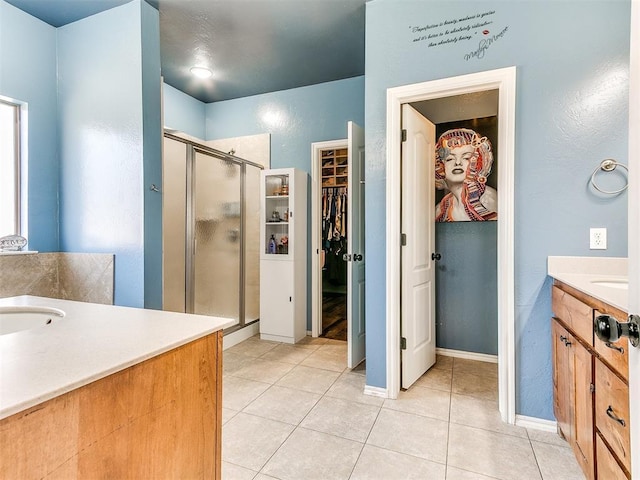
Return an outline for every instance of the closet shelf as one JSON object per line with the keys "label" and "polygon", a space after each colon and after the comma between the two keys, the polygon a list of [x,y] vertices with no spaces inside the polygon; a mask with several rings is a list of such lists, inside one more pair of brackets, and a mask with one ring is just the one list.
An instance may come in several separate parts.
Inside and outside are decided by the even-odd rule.
{"label": "closet shelf", "polygon": [[322,186],[326,187],[347,186],[348,180],[347,164],[348,162],[348,152],[347,148],[337,149],[327,150],[322,152]]}

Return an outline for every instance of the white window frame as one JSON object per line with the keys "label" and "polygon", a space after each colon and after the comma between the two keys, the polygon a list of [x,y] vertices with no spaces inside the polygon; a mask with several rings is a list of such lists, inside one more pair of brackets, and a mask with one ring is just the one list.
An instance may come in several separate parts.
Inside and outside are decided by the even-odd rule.
{"label": "white window frame", "polygon": [[24,235],[26,230],[26,189],[23,185],[22,179],[26,177],[26,166],[23,160],[26,150],[26,121],[27,113],[26,104],[14,100],[6,97],[0,96],[0,103],[7,106],[14,108],[14,156],[13,160],[14,164],[14,225],[13,232],[7,232],[10,234]]}

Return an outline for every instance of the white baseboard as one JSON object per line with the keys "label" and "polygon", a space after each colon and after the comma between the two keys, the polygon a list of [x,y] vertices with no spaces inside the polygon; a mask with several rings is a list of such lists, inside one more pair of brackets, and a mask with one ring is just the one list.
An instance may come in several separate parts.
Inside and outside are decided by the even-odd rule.
{"label": "white baseboard", "polygon": [[228,334],[223,337],[223,351],[234,346],[251,337],[259,333],[259,322],[256,322],[234,332]]}
{"label": "white baseboard", "polygon": [[386,388],[370,386],[369,385],[365,385],[364,392],[362,392],[366,395],[383,398],[388,398],[388,393]]}
{"label": "white baseboard", "polygon": [[515,424],[517,426],[534,429],[540,430],[553,433],[557,433],[557,422],[555,421],[520,415],[516,415]]}
{"label": "white baseboard", "polygon": [[478,353],[456,350],[440,348],[436,348],[436,354],[440,355],[465,359],[493,363],[498,363],[498,355],[493,355]]}

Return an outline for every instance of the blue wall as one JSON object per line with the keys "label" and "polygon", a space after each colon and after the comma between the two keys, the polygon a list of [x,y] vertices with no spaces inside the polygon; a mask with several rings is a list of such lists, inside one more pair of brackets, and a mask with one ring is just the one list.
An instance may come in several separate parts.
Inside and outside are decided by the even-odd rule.
{"label": "blue wall", "polygon": [[[206,104],[206,140],[211,140],[264,133],[271,133],[271,168],[295,167],[309,173],[311,169],[311,143],[347,138],[347,121],[353,121],[363,127],[364,119],[364,76],[354,78],[226,101]],[[309,281],[307,295],[307,328],[311,331],[311,283]],[[308,240],[311,236],[310,190],[308,196]],[[311,272],[311,255],[307,255],[307,273]]]}
{"label": "blue wall", "polygon": [[[366,284],[367,352],[367,385],[386,387],[385,278],[385,230],[386,92],[387,88],[514,65],[517,69],[516,158],[515,191],[516,225],[515,238],[516,348],[517,414],[553,419],[550,337],[550,281],[546,275],[546,258],[550,255],[592,255],[627,256],[627,194],[612,198],[597,195],[587,186],[590,174],[603,158],[612,157],[627,162],[629,21],[630,1],[521,1],[517,2],[487,1],[462,2],[373,0],[367,3],[365,92],[367,165],[366,242],[368,255]],[[464,33],[448,36],[439,22],[492,11],[496,12],[481,20],[493,22],[471,32],[472,40],[458,40]],[[588,250],[588,231],[593,225],[609,228],[609,250],[596,252]],[[440,32],[452,42],[441,44],[420,37]],[[492,38],[490,47],[479,50],[479,38]],[[473,25],[473,20],[456,26]],[[490,33],[483,37],[484,28]]]}
{"label": "blue wall", "polygon": [[[148,10],[149,6],[138,0],[58,28],[58,81],[60,149],[60,203],[61,249],[65,251],[88,252],[113,252],[116,256],[115,281],[115,304],[142,307],[145,293],[144,275],[145,179],[159,183],[159,172],[144,172],[144,165],[159,168],[161,134],[158,109],[156,121],[154,108],[145,112],[149,101],[160,104],[160,79],[150,79],[159,64],[158,36],[151,38],[159,17]],[[156,213],[158,200],[146,203]],[[157,231],[152,219],[148,227]],[[143,44],[146,51],[144,59],[141,50]],[[144,141],[143,134],[151,135]],[[148,156],[158,155],[155,160]]]}
{"label": "blue wall", "polygon": [[436,347],[494,355],[498,355],[497,270],[497,221],[486,222],[447,222],[435,224],[436,251],[442,255],[442,259],[436,263]]}
{"label": "blue wall", "polygon": [[165,83],[163,83],[163,92],[164,127],[182,132],[203,140],[205,139],[205,112],[206,104],[188,95]]}
{"label": "blue wall", "polygon": [[30,250],[57,251],[59,247],[58,216],[58,178],[59,162],[57,150],[57,123],[56,60],[56,29],[10,5],[0,0],[0,95],[28,104],[28,160],[26,185],[28,193],[28,217],[23,234],[28,237]]}
{"label": "blue wall", "polygon": [[344,138],[347,136],[346,123],[351,120],[362,126],[364,122],[364,76],[348,79],[231,100],[206,104],[206,140],[211,140],[264,133],[271,133],[271,168],[295,167],[310,173],[311,163],[311,143]]}

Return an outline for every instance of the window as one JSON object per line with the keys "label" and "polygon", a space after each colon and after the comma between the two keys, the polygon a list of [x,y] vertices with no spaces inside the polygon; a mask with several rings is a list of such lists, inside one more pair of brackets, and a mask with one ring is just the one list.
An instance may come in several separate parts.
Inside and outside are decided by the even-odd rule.
{"label": "window", "polygon": [[20,226],[20,106],[0,99],[0,237],[8,235],[21,233]]}

